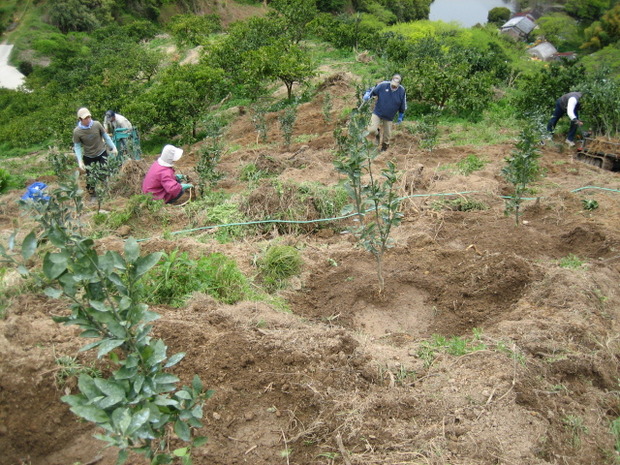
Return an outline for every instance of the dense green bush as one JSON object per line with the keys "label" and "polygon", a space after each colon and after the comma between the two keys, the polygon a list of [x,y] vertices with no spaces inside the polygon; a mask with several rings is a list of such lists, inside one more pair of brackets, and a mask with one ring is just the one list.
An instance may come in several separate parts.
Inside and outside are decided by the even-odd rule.
{"label": "dense green bush", "polygon": [[482,53],[476,50],[458,45],[446,46],[442,41],[432,37],[426,37],[413,44],[409,51],[407,59],[403,66],[403,84],[407,88],[409,98],[416,99],[443,110],[480,117],[483,110],[492,99],[492,86],[498,82],[497,74],[502,74],[503,70],[494,69],[491,60],[484,57]]}
{"label": "dense green bush", "polygon": [[320,39],[340,48],[348,48],[372,50],[378,49],[384,41],[380,40],[381,30],[386,26],[375,17],[366,14],[344,15],[334,16],[327,14],[318,14],[309,25],[311,32]]}
{"label": "dense green bush", "polygon": [[614,78],[608,70],[603,69],[593,75],[589,75],[579,90],[583,92],[583,96],[581,100],[583,108],[581,112],[580,117],[588,124],[588,128],[595,133],[616,137],[620,134],[620,107],[618,103],[620,100],[620,80]]}
{"label": "dense green bush", "polygon": [[523,116],[535,113],[548,113],[551,117],[556,99],[567,92],[578,90],[580,85],[585,80],[585,68],[579,63],[568,61],[554,62],[541,67],[537,71],[521,75],[516,82],[517,91],[512,100],[518,115]]}
{"label": "dense green bush", "polygon": [[221,25],[220,18],[216,15],[204,15],[200,16],[190,14],[186,15],[177,15],[173,17],[168,25],[168,28],[178,44],[182,46],[187,46],[194,47],[203,44],[205,40],[210,34],[221,31]]}

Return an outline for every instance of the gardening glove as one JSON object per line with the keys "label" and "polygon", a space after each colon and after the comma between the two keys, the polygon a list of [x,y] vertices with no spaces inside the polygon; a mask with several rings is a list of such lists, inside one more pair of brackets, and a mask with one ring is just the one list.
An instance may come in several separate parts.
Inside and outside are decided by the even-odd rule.
{"label": "gardening glove", "polygon": [[175,174],[175,179],[179,182],[180,182],[185,179],[185,176],[181,174]]}
{"label": "gardening glove", "polygon": [[186,190],[194,187],[193,184],[189,183],[184,183],[182,184],[181,185],[183,190]]}
{"label": "gardening glove", "polygon": [[107,133],[103,133],[103,138],[111,154],[112,153],[115,157],[118,153],[118,151],[114,143],[110,137]]}
{"label": "gardening glove", "polygon": [[371,91],[369,88],[364,94],[362,99],[364,100],[362,101],[368,101],[370,99],[371,95]]}
{"label": "gardening glove", "polygon": [[398,118],[398,124],[402,123],[402,122],[404,118],[404,112],[400,112]]}

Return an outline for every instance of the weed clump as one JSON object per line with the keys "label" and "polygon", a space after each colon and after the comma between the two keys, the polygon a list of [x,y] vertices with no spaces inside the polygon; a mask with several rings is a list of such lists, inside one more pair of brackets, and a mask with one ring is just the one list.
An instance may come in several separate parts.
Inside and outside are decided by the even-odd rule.
{"label": "weed clump", "polygon": [[194,292],[202,292],[210,295],[219,301],[228,304],[233,304],[245,298],[249,293],[249,281],[238,268],[236,262],[222,254],[215,253],[197,260],[190,259],[187,252],[175,251],[163,255],[163,262],[153,268],[145,275],[142,291],[143,298],[151,304],[163,304],[178,308],[184,305]]}
{"label": "weed clump", "polygon": [[271,291],[285,287],[288,279],[300,273],[303,265],[303,261],[298,250],[292,246],[284,245],[275,245],[266,249],[257,262],[263,282],[269,291]]}
{"label": "weed clump", "polygon": [[443,199],[432,203],[431,209],[437,211],[443,210],[456,211],[466,211],[485,210],[489,208],[485,203],[466,197],[459,197],[452,199]]}

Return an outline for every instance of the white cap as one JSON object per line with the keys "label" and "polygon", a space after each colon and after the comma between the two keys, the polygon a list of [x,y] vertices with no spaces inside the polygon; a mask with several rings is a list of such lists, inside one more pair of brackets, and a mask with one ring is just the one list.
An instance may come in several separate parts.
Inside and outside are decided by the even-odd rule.
{"label": "white cap", "polygon": [[165,145],[157,162],[162,166],[167,167],[172,167],[174,162],[179,160],[183,154],[183,149],[176,147],[172,145]]}
{"label": "white cap", "polygon": [[91,114],[87,108],[83,107],[77,111],[77,116],[79,120],[84,119],[87,117],[91,116]]}

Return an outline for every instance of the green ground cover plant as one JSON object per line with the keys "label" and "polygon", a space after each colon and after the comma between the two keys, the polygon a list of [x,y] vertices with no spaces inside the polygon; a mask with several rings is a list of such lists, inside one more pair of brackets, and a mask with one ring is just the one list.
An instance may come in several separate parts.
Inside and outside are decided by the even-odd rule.
{"label": "green ground cover plant", "polygon": [[93,364],[85,365],[80,362],[77,357],[71,356],[63,356],[56,358],[55,362],[57,366],[55,373],[55,382],[61,389],[67,383],[70,378],[79,378],[83,373],[92,378],[101,378],[102,374],[100,370],[96,368]]}
{"label": "green ground cover plant", "polygon": [[98,225],[103,225],[112,230],[119,228],[121,226],[132,222],[139,218],[142,213],[146,212],[150,215],[155,216],[162,225],[167,224],[169,218],[165,208],[165,204],[162,201],[156,200],[149,194],[137,194],[130,197],[127,201],[125,207],[119,210],[115,210],[109,213],[100,213],[94,216],[94,223]]}
{"label": "green ground cover plant", "polygon": [[154,304],[164,304],[179,308],[184,305],[194,292],[202,292],[210,295],[219,301],[229,304],[236,303],[250,295],[250,284],[248,278],[239,270],[235,261],[222,254],[216,253],[194,260],[190,258],[188,253],[176,250],[170,253],[162,255],[162,262],[145,274],[141,291],[142,298],[147,302]]}
{"label": "green ground cover plant", "polygon": [[578,269],[584,266],[585,262],[576,255],[572,253],[562,258],[558,261],[558,265],[563,268],[572,269]]}
{"label": "green ground cover plant", "polygon": [[252,234],[254,228],[250,225],[234,225],[248,221],[239,209],[239,204],[229,202],[211,206],[206,213],[205,219],[209,224],[218,225],[232,225],[218,228],[214,235],[217,241],[221,243],[225,243],[240,239]]}
{"label": "green ground cover plant", "polygon": [[260,256],[256,262],[260,275],[265,286],[270,291],[280,289],[286,286],[288,279],[301,273],[303,262],[299,251],[294,247],[286,245],[271,245]]}
{"label": "green ground cover plant", "polygon": [[488,164],[488,160],[484,160],[474,154],[471,154],[457,163],[456,168],[459,173],[466,176],[476,171],[483,169],[486,164]]}
{"label": "green ground cover plant", "polygon": [[474,329],[474,337],[470,338],[454,336],[449,338],[435,333],[429,341],[423,341],[417,355],[424,360],[426,367],[430,366],[435,359],[439,354],[444,353],[455,356],[461,356],[473,352],[487,349],[488,347],[480,338],[480,332]]}

